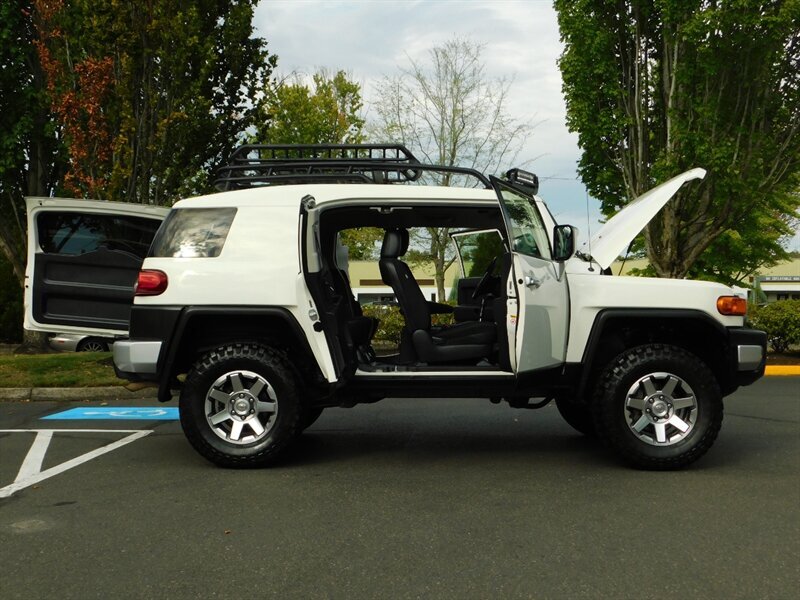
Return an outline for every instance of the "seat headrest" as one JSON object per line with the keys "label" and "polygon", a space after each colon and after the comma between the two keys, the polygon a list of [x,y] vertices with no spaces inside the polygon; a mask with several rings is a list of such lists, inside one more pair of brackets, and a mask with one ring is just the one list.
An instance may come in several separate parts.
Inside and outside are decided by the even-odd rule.
{"label": "seat headrest", "polygon": [[396,258],[404,255],[408,248],[409,242],[409,232],[405,229],[395,229],[391,230],[386,230],[380,254],[381,258]]}

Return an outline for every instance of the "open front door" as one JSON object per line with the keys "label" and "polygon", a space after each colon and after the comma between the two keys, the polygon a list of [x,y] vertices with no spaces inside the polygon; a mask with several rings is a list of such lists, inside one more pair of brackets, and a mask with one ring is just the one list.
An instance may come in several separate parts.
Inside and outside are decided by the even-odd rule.
{"label": "open front door", "polygon": [[499,198],[508,233],[512,258],[512,273],[508,285],[509,351],[514,369],[517,374],[562,364],[565,358],[569,317],[569,302],[567,281],[562,268],[552,260],[549,236],[534,199],[524,191],[492,177],[492,182]]}
{"label": "open front door", "polygon": [[169,208],[110,202],[45,198],[27,198],[28,248],[25,288],[25,329],[38,331],[83,333],[110,337],[127,334],[134,287],[138,273],[155,233],[168,212]]}

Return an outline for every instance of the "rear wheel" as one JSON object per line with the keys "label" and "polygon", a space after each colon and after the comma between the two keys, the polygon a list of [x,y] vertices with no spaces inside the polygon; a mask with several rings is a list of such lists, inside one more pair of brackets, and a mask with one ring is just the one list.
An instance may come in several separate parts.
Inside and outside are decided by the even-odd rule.
{"label": "rear wheel", "polygon": [[322,413],[324,409],[320,407],[312,407],[304,407],[302,411],[299,426],[301,431],[303,431],[315,423]]}
{"label": "rear wheel", "polygon": [[233,344],[218,348],[204,355],[194,366],[187,376],[180,398],[180,411],[181,423],[188,440],[199,453],[215,464],[227,467],[245,467],[265,465],[276,460],[299,432],[301,409],[299,399],[299,386],[285,356],[272,348],[255,344]]}
{"label": "rear wheel", "polygon": [[720,429],[723,417],[723,407],[721,391],[714,375],[700,358],[678,347],[659,344],[650,344],[629,349],[613,360],[603,373],[596,391],[592,407],[594,425],[599,437],[626,461],[638,467],[660,470],[680,468],[690,464],[702,456],[713,444]]}

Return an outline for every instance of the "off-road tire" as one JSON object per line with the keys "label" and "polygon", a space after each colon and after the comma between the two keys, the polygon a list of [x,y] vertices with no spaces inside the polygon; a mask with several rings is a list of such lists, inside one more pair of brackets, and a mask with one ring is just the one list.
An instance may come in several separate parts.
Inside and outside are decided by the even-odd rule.
{"label": "off-road tire", "polygon": [[303,431],[308,428],[316,422],[323,412],[324,408],[311,406],[311,407],[306,406],[302,409],[299,427],[301,431]]}
{"label": "off-road tire", "polygon": [[[663,344],[648,344],[629,349],[614,358],[603,372],[595,390],[592,405],[592,415],[597,436],[626,462],[640,468],[655,470],[669,470],[685,467],[704,455],[713,444],[719,432],[723,418],[723,406],[721,390],[713,373],[700,358],[681,348]],[[630,391],[644,380],[653,381],[665,381],[664,374],[672,375],[690,388],[696,411],[692,416],[691,427],[685,433],[670,427],[676,434],[663,442],[654,441],[646,442],[644,432],[637,434],[630,422],[636,418],[636,412],[632,410],[633,417],[629,417]],[[670,410],[686,399],[670,398]],[[649,375],[663,376],[649,379]],[[640,419],[646,418],[642,411]]]}
{"label": "off-road tire", "polygon": [[555,401],[558,412],[566,422],[578,432],[589,437],[596,437],[596,433],[590,407],[585,404],[580,404],[572,401],[564,397],[557,397]]}
{"label": "off-road tire", "polygon": [[[194,365],[187,376],[179,400],[181,425],[188,440],[199,453],[214,464],[225,467],[240,468],[264,466],[276,461],[300,432],[301,405],[300,400],[300,386],[286,356],[280,352],[267,346],[251,343],[224,345],[203,355]],[[272,396],[268,400],[276,405],[274,418],[260,438],[253,433],[254,441],[247,443],[247,437],[237,443],[224,440],[215,430],[207,416],[209,395],[220,380],[230,373],[250,374],[262,378],[267,382]]]}

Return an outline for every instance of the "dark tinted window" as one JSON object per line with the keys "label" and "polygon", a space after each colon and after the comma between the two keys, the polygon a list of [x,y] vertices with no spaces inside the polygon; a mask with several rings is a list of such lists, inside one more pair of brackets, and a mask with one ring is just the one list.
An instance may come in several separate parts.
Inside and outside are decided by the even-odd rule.
{"label": "dark tinted window", "polygon": [[236,208],[209,208],[207,209],[175,209],[169,214],[155,240],[150,255],[154,257],[180,257],[184,258],[205,257],[215,257],[219,256],[236,213]]}
{"label": "dark tinted window", "polygon": [[129,216],[101,215],[64,212],[48,212],[39,215],[37,222],[39,245],[45,253],[68,255],[78,255],[94,251],[101,247],[128,252],[142,258],[146,256],[152,240],[162,221],[157,219]]}

